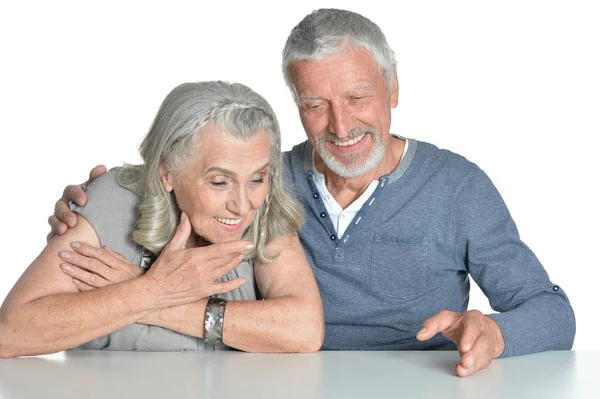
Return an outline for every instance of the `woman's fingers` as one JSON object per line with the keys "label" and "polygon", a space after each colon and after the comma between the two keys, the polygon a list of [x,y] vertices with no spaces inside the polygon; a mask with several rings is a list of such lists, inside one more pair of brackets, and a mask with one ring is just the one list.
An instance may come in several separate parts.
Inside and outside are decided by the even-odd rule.
{"label": "woman's fingers", "polygon": [[122,261],[126,262],[130,263],[129,262],[122,254],[115,252],[110,248],[106,246],[103,247],[103,248],[116,258]]}
{"label": "woman's fingers", "polygon": [[90,245],[86,243],[76,241],[71,243],[71,246],[75,252],[88,258],[93,258],[98,260],[104,264],[112,268],[116,268],[119,266],[120,260],[113,256],[111,252],[106,249],[108,247],[98,248]]}
{"label": "woman's fingers", "polygon": [[192,254],[196,261],[205,263],[214,260],[226,259],[229,260],[231,256],[241,254],[254,248],[254,244],[249,241],[232,241],[230,242],[215,244],[205,247],[192,248],[188,250]]}
{"label": "woman's fingers", "polygon": [[71,277],[80,281],[91,287],[96,288],[100,288],[106,286],[111,283],[105,279],[94,273],[91,273],[86,270],[71,264],[63,262],[60,266],[63,272]]}
{"label": "woman's fingers", "polygon": [[225,282],[218,283],[214,283],[213,288],[214,286],[214,294],[222,294],[239,288],[244,284],[246,280],[243,278],[238,278]]}
{"label": "woman's fingers", "polygon": [[191,233],[191,225],[188,217],[186,213],[182,212],[179,223],[176,230],[174,235],[169,243],[165,247],[161,253],[166,253],[178,250],[185,249],[185,245]]}
{"label": "woman's fingers", "polygon": [[80,292],[90,291],[96,289],[96,287],[93,287],[75,278],[72,279],[72,280],[75,286],[78,290]]}
{"label": "woman's fingers", "polygon": [[222,277],[237,266],[243,259],[243,254],[234,255],[229,257],[230,258],[226,262],[221,264],[217,264],[214,268],[211,277],[212,279],[216,279]]}
{"label": "woman's fingers", "polygon": [[90,258],[71,251],[62,251],[58,254],[63,260],[88,272],[95,274],[104,279],[110,280],[113,273],[113,269],[109,266],[105,264],[101,261],[95,258]]}

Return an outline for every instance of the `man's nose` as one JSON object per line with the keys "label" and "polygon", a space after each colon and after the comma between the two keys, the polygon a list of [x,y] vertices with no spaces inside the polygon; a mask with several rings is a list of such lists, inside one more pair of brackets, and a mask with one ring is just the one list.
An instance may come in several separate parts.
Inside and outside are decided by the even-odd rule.
{"label": "man's nose", "polygon": [[340,139],[346,139],[348,135],[352,128],[351,118],[350,114],[344,105],[340,104],[336,105],[331,105],[328,116],[328,131],[336,135]]}

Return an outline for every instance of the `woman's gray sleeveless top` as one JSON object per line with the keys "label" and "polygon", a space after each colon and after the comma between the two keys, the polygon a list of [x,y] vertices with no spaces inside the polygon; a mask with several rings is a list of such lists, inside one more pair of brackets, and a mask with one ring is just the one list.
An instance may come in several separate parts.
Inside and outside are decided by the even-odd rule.
{"label": "woman's gray sleeveless top", "polygon": [[[94,180],[86,189],[88,200],[84,207],[70,206],[73,210],[85,218],[95,230],[102,246],[106,246],[125,257],[131,262],[147,270],[154,260],[152,254],[134,242],[132,236],[139,215],[138,206],[141,200],[137,195],[121,186],[115,181],[119,168],[115,168]],[[138,324],[133,324],[77,347],[76,349],[143,351],[210,351],[231,349],[223,345],[207,345],[203,339],[182,334],[161,327]],[[246,278],[245,284],[238,289],[224,294],[216,295],[231,301],[256,300],[252,262],[245,261],[217,281],[227,281],[240,277]],[[204,312],[196,316],[204,320]]]}

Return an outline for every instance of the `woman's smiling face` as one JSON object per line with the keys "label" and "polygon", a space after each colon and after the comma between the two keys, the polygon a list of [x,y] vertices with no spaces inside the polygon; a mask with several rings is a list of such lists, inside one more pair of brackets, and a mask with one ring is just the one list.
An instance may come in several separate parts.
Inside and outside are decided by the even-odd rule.
{"label": "woman's smiling face", "polygon": [[197,152],[195,159],[184,166],[179,173],[166,172],[163,176],[163,184],[166,190],[174,192],[179,208],[189,216],[192,228],[196,235],[210,243],[218,243],[239,240],[264,202],[268,192],[269,182],[270,143],[267,131],[259,130],[250,140],[244,140],[234,137],[227,130],[210,123],[201,129],[196,140]]}

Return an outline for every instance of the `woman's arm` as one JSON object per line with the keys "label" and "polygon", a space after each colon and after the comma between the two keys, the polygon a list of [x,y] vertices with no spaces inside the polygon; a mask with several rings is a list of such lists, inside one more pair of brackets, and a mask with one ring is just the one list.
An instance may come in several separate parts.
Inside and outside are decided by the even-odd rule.
{"label": "woman's arm", "polygon": [[260,291],[265,299],[264,301],[237,302],[228,303],[225,312],[223,332],[223,342],[230,346],[252,352],[313,352],[320,349],[324,336],[324,319],[321,299],[315,279],[296,234],[279,238],[270,243],[267,249],[268,255],[279,254],[278,259],[271,263],[255,262],[255,277]]}
{"label": "woman's arm", "polygon": [[190,303],[213,294],[226,292],[239,287],[244,280],[238,279],[223,283],[215,283],[215,279],[236,266],[241,258],[241,252],[248,249],[248,243],[240,241],[203,248],[184,249],[191,227],[185,213],[174,237],[161,254],[151,271],[140,277],[86,292],[79,292],[70,277],[61,270],[59,252],[68,250],[71,242],[76,241],[98,246],[99,240],[91,225],[82,217],[78,215],[78,223],[64,235],[54,237],[16,283],[0,309],[0,357],[10,357],[50,353],[74,347],[131,324],[158,309]]}
{"label": "woman's arm", "polygon": [[[262,294],[266,299],[262,301],[230,301],[227,305],[225,314],[224,341],[228,346],[247,351],[270,352],[306,352],[319,350],[323,339],[323,315],[320,297],[315,281],[296,235],[276,239],[267,249],[270,254],[281,253],[277,260],[268,264],[257,262],[255,266],[255,277]],[[138,268],[121,256],[109,250],[104,251],[82,244],[72,255],[72,271],[65,272],[78,281],[78,289],[86,291],[131,278],[133,270]],[[149,314],[137,322],[166,328],[180,333],[201,338],[204,338],[204,317],[207,301],[203,299],[186,305],[160,309]],[[93,260],[97,262],[92,274],[90,265]]]}
{"label": "woman's arm", "polygon": [[28,268],[14,286],[0,309],[0,357],[10,357],[51,353],[74,347],[130,324],[154,310],[155,295],[146,288],[143,280],[136,279],[89,292],[79,293],[68,276],[61,271],[59,252],[71,249],[69,243],[73,241],[87,242],[92,245],[99,245],[98,237],[89,223],[79,215],[78,223],[64,235],[52,238],[46,247]]}
{"label": "woman's arm", "polygon": [[[223,341],[226,345],[248,352],[313,352],[320,349],[324,336],[324,322],[322,304],[315,279],[296,235],[279,238],[269,244],[267,250],[269,255],[280,253],[278,259],[271,263],[255,262],[255,277],[260,291],[265,299],[261,301],[229,301],[226,307],[223,330]],[[206,299],[185,305],[161,309],[149,315],[139,322],[164,327],[181,333],[204,338],[204,316],[206,308]]]}

